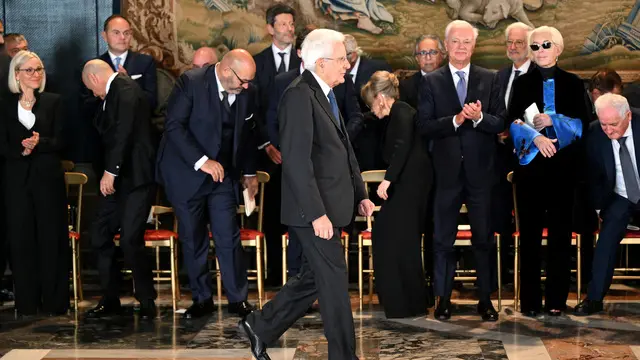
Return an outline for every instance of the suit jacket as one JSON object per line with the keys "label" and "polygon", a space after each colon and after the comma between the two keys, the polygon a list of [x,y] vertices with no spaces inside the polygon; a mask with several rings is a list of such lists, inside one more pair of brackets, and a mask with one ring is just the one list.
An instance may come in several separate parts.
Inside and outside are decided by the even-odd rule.
{"label": "suit jacket", "polygon": [[640,108],[640,83],[636,82],[637,83],[630,84],[624,87],[623,94],[627,99],[631,107]]}
{"label": "suit jacket", "polygon": [[[512,64],[499,70],[497,74],[498,74],[500,86],[500,98],[504,101],[510,77],[513,69],[513,65]],[[532,72],[536,67],[535,63],[531,62],[527,72],[528,73]],[[513,84],[512,82],[511,97],[513,97]],[[508,109],[508,105],[504,106]],[[523,75],[525,74],[520,74],[519,77]],[[514,81],[515,84],[515,78]],[[504,124],[507,125],[509,124]]]}
{"label": "suit jacket", "polygon": [[[256,64],[256,75],[253,82],[257,87],[261,113],[264,114],[268,111],[270,99],[270,89],[272,89],[275,78],[277,74],[277,69],[271,45],[253,57]],[[260,124],[258,122],[259,130],[259,146],[270,141],[270,134],[265,122],[266,118],[262,115]],[[298,71],[301,61],[292,45],[289,64],[288,71]]]}
{"label": "suit jacket", "polygon": [[278,119],[281,137],[281,148],[283,164],[281,218],[284,225],[309,227],[312,221],[326,214],[335,227],[343,227],[351,223],[357,203],[366,198],[364,184],[342,119],[335,119],[328,100],[311,71],[305,71],[302,75],[295,79],[283,94]]}
{"label": "suit jacket", "polygon": [[[45,92],[41,93],[36,93],[36,102],[32,110],[36,120],[32,128],[28,129],[19,121],[18,112],[19,94],[11,94],[0,100],[0,149],[0,153],[6,162],[6,169],[5,177],[9,182],[5,184],[10,188],[13,184],[25,185],[28,179],[49,181],[53,178],[62,180],[63,173],[60,154],[63,147],[62,137],[63,125],[63,106],[59,95]],[[21,156],[23,151],[22,140],[31,137],[34,130],[40,134],[40,141],[29,156]]]}
{"label": "suit jacket", "polygon": [[142,90],[133,79],[127,76],[118,74],[113,80],[105,100],[106,104],[96,119],[95,127],[100,135],[104,152],[104,170],[118,176],[118,181],[125,186],[132,188],[153,183],[156,147],[151,131],[151,110]]}
{"label": "suit jacket", "polygon": [[[152,111],[156,109],[157,105],[157,79],[156,66],[153,58],[148,55],[135,52],[130,50],[128,53],[123,66],[131,78],[137,82],[140,87],[144,92]],[[115,66],[112,62],[108,52],[104,52],[99,58],[109,64],[115,71]]]}
{"label": "suit jacket", "polygon": [[415,109],[418,103],[418,95],[420,87],[420,83],[423,77],[421,72],[419,69],[415,74],[408,78],[403,79],[400,83],[399,89],[400,91],[400,100],[407,103]]}
{"label": "suit jacket", "polygon": [[[345,76],[345,82],[333,88],[339,108],[343,118],[347,119],[347,130],[350,139],[355,138],[363,126],[363,117],[358,104],[358,100],[353,83],[349,76]],[[266,123],[269,136],[269,140],[274,146],[279,147],[278,106],[285,89],[301,74],[298,68],[276,76],[270,92],[269,90],[269,104],[266,115]]]}
{"label": "suit jacket", "polygon": [[464,168],[466,181],[482,187],[491,186],[496,179],[495,172],[496,142],[494,136],[504,130],[504,100],[499,98],[500,88],[496,74],[491,71],[471,64],[468,77],[466,104],[480,100],[482,107],[483,120],[476,126],[470,121],[466,121],[456,130],[453,124],[453,117],[462,110],[457,94],[450,68],[446,65],[426,75],[422,83],[418,103],[418,131],[433,140],[432,157],[438,186],[445,187],[459,185],[460,171]]}
{"label": "suit jacket", "polygon": [[[589,166],[588,177],[589,187],[591,198],[593,208],[605,211],[613,200],[618,196],[615,192],[616,175],[614,155],[611,141],[603,131],[598,121],[590,124],[588,133],[586,138],[587,156],[587,161]],[[632,110],[632,117],[630,125],[632,129],[635,149],[636,165],[640,165],[640,111]]]}
{"label": "suit jacket", "polygon": [[[222,113],[223,109],[220,99],[215,74],[216,65],[210,65],[203,68],[186,71],[177,81],[168,102],[165,130],[159,146],[157,181],[165,186],[165,190],[171,201],[190,199],[209,175],[193,168],[197,162],[205,155],[214,161],[218,156],[222,142]],[[235,100],[236,112],[233,145],[232,169],[225,169],[229,176],[237,180],[241,172],[245,174],[255,174],[256,168],[257,147],[254,135],[257,113],[257,102],[254,88],[251,87],[237,95]]]}
{"label": "suit jacket", "polygon": [[9,68],[11,59],[8,55],[4,53],[0,53],[0,99],[10,94],[8,87],[8,80]]}

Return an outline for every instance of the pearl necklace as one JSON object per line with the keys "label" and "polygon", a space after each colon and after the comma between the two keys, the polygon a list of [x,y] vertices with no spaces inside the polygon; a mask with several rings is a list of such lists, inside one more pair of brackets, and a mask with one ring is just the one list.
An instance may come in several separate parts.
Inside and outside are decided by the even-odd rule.
{"label": "pearl necklace", "polygon": [[30,108],[35,103],[35,99],[31,100],[20,99],[20,100],[25,106]]}

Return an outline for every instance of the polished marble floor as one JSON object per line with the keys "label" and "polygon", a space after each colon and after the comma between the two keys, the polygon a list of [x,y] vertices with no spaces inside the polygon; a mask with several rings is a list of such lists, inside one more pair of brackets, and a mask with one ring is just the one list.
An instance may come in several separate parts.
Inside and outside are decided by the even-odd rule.
{"label": "polished marble floor", "polygon": [[[474,300],[459,292],[453,319],[447,323],[434,320],[432,314],[426,318],[386,320],[375,298],[362,312],[357,307],[356,293],[352,294],[356,331],[357,353],[360,359],[458,359],[465,360],[524,359],[579,359],[583,360],[610,359],[640,359],[640,289],[616,284],[605,313],[587,318],[580,318],[572,316],[527,318],[514,311],[510,300],[504,299],[500,322],[484,324],[474,312]],[[10,303],[0,309],[0,355],[5,355],[1,360],[72,359],[89,359],[93,360],[124,359],[251,359],[247,342],[237,328],[237,318],[228,315],[224,303],[212,317],[195,320],[183,320],[162,301],[158,318],[152,321],[139,320],[130,297],[124,300],[127,310],[122,316],[100,320],[86,319],[82,314],[92,303],[92,299],[83,303],[84,308],[76,315],[16,319]],[[319,312],[314,312],[300,320],[276,343],[271,345],[269,352],[273,359],[327,359],[327,345]],[[568,305],[576,305],[574,296]],[[188,305],[186,298],[181,304]]]}

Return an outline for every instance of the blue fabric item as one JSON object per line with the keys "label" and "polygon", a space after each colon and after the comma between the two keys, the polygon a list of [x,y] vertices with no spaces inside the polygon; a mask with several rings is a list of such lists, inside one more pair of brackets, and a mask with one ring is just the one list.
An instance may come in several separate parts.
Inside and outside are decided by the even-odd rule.
{"label": "blue fabric item", "polygon": [[[582,121],[560,114],[556,114],[555,99],[555,84],[554,79],[548,79],[543,82],[544,113],[550,116],[553,125],[542,130],[549,139],[557,139],[556,148],[562,149],[581,138],[583,130]],[[539,152],[533,141],[540,133],[523,122],[518,120],[513,122],[510,127],[510,132],[514,141],[515,153],[521,166],[526,165],[530,163]]]}
{"label": "blue fabric item", "polygon": [[332,110],[334,116],[337,123],[340,124],[340,115],[339,109],[335,95],[333,91],[334,90],[330,90],[328,97]]}
{"label": "blue fabric item", "polygon": [[467,87],[465,77],[465,72],[463,71],[456,71],[457,76],[458,75],[460,79],[458,83],[457,82],[456,90],[461,106],[464,106],[467,94]]}

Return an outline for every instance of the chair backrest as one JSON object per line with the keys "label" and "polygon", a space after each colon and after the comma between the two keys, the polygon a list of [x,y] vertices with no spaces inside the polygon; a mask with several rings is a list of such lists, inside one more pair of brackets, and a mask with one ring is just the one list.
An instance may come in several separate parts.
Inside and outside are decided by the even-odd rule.
{"label": "chair backrest", "polygon": [[173,225],[173,231],[177,233],[178,229],[178,223],[177,223],[173,208],[171,207],[162,206],[158,205],[154,205],[151,209],[151,214],[153,218],[155,225],[155,229],[158,230],[160,222],[159,221],[159,217],[160,215],[169,214],[174,214]]}
{"label": "chair backrest", "polygon": [[[362,178],[364,183],[367,196],[369,195],[369,186],[381,183],[384,179],[387,170],[368,170],[370,171],[365,171],[361,173]],[[373,215],[364,217],[367,223],[367,229],[372,230]],[[374,213],[381,210],[381,206],[375,206]]]}
{"label": "chair backrest", "polygon": [[72,172],[75,167],[75,165],[73,161],[67,160],[63,160],[61,161],[64,172]]}
{"label": "chair backrest", "polygon": [[[265,186],[270,180],[270,175],[266,172],[261,171],[257,171],[256,176],[259,184],[258,191],[256,198],[256,207],[254,211],[257,211],[258,219],[257,230],[262,232],[263,220],[263,207],[262,205],[264,200]],[[245,211],[245,204],[239,206],[237,210],[237,214],[241,216],[241,227],[244,228],[244,222],[247,217]]]}
{"label": "chair backrest", "polygon": [[68,197],[69,187],[72,186],[78,186],[78,195],[76,203],[76,208],[75,221],[76,227],[75,231],[80,235],[81,229],[82,200],[83,198],[83,189],[84,185],[88,183],[88,178],[86,174],[75,172],[65,172],[65,181]]}
{"label": "chair backrest", "polygon": [[514,171],[510,171],[507,176],[507,180],[512,184],[512,190],[513,202],[514,214],[515,220],[516,232],[519,232],[519,214],[517,202],[516,191],[516,185],[514,181]]}

